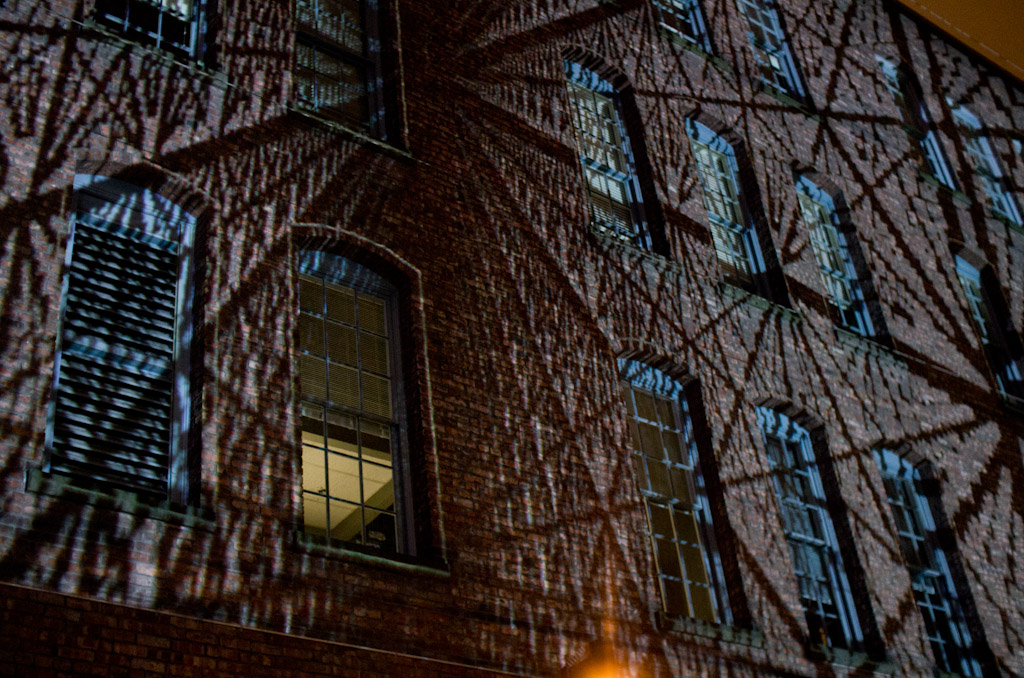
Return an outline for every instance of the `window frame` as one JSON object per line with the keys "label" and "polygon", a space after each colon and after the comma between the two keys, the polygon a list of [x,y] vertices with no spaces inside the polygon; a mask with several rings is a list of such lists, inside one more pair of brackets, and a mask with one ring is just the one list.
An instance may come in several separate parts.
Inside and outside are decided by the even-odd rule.
{"label": "window frame", "polygon": [[987,135],[983,134],[983,124],[965,105],[956,106],[947,98],[954,119],[960,132],[975,174],[988,199],[989,207],[993,214],[1018,226],[1024,226],[1020,209],[1011,191],[1006,186],[1006,172],[994,151]]}
{"label": "window frame", "polygon": [[[216,0],[186,0],[191,2],[190,16],[180,21],[189,26],[189,44],[175,43],[164,38],[162,34],[165,17],[176,14],[165,7],[167,0],[94,0],[93,13],[94,21],[108,29],[125,36],[131,41],[163,51],[185,60],[208,66],[212,52],[209,43],[212,34],[209,22]],[[132,8],[148,7],[157,14],[157,23],[156,34],[131,21]],[[115,15],[113,6],[108,9],[107,5],[119,4],[123,5],[123,10]]]}
{"label": "window frame", "polygon": [[[899,548],[938,669],[970,678],[981,678],[983,672],[960,600],[957,585],[950,568],[949,559],[939,543],[936,515],[941,519],[942,512],[938,502],[922,489],[924,477],[919,465],[887,448],[876,448],[872,450],[885,490],[886,500],[890,508]],[[945,629],[937,629],[936,612],[946,615]],[[950,658],[947,647],[956,647],[958,658]],[[912,548],[907,542],[916,542]]]}
{"label": "window frame", "polygon": [[658,13],[660,26],[672,36],[687,43],[693,47],[708,54],[713,53],[710,35],[699,0],[654,0],[654,4]]}
{"label": "window frame", "polygon": [[[708,475],[703,467],[714,462],[700,451],[691,410],[702,405],[693,385],[688,388],[663,372],[639,361],[619,358],[618,363],[622,396],[625,400],[627,425],[632,443],[630,452],[637,489],[642,501],[650,553],[654,564],[663,612],[669,616],[693,619],[715,624],[732,625],[735,617],[734,604],[730,597],[708,484]],[[678,513],[695,515],[696,535],[704,544],[698,544],[706,582],[686,578],[692,563],[680,555],[691,542],[681,536],[675,507],[688,507]],[[678,435],[679,460],[673,460],[667,447],[662,448],[662,458],[655,459],[637,447],[643,447],[640,427],[656,428],[663,438],[666,431]],[[653,403],[666,403],[679,427],[666,426],[662,419],[666,413],[655,406],[656,421],[642,417],[637,393],[650,396]],[[663,480],[666,488],[674,487],[675,482],[685,477],[689,499],[670,489],[668,494],[658,493],[651,475],[652,463],[666,467]],[[693,587],[707,589],[712,619],[701,617],[690,593]],[[679,574],[666,574],[659,542],[672,543]],[[670,610],[669,582],[681,583],[686,612]],[[666,524],[673,530],[671,535],[658,533],[655,522]],[[665,509],[666,520],[656,521],[653,505]]]}
{"label": "window frame", "polygon": [[761,70],[759,81],[766,86],[802,102],[807,100],[807,92],[794,57],[787,34],[783,28],[779,8],[769,0],[736,0],[739,12],[747,21],[749,29],[747,36],[754,50],[755,58]]}
{"label": "window frame", "polygon": [[[195,505],[197,498],[195,479],[201,427],[196,419],[201,413],[202,384],[193,363],[201,364],[201,306],[197,295],[201,280],[198,269],[198,219],[175,202],[146,187],[101,175],[77,173],[73,181],[75,210],[70,220],[66,247],[53,377],[45,436],[46,460],[42,469],[45,474],[67,476],[73,484],[99,489],[129,491],[144,499],[177,506]],[[143,483],[96,478],[74,469],[79,465],[118,473],[117,453],[108,451],[122,443],[106,440],[107,447],[87,456],[111,457],[109,464],[78,461],[61,453],[61,429],[67,416],[58,403],[66,396],[60,382],[76,383],[64,373],[71,355],[83,360],[85,366],[78,371],[87,371],[91,362],[114,360],[113,367],[126,373],[138,372],[123,383],[124,391],[114,391],[102,401],[124,412],[147,412],[124,405],[133,389],[141,394],[134,400],[153,402],[144,392],[152,389],[144,380],[161,360],[153,348],[160,340],[132,339],[118,333],[116,344],[104,342],[101,318],[89,324],[97,336],[86,334],[77,343],[70,314],[83,312],[73,310],[71,295],[91,297],[121,322],[146,321],[133,315],[131,304],[117,298],[128,296],[122,289],[104,285],[104,280],[91,277],[76,284],[75,251],[84,247],[89,230],[138,245],[152,245],[159,250],[161,242],[176,243],[170,349],[162,353],[169,355],[170,373],[166,451],[166,476],[164,488],[142,486],[146,479],[141,473],[124,472],[129,478],[140,477]],[[152,459],[150,450],[134,455],[129,458],[139,466]],[[107,221],[101,212],[112,211],[119,222]],[[133,283],[118,274],[117,281],[129,287]],[[82,305],[85,313],[94,313],[95,305]],[[178,228],[172,239],[164,234],[169,228]],[[132,223],[132,217],[145,220],[141,227]],[[138,324],[135,334],[139,335],[144,324]],[[125,234],[142,232],[135,238]],[[153,429],[148,422],[140,427]],[[86,347],[76,351],[76,343]],[[76,426],[74,417],[67,421]],[[103,246],[100,239],[93,246]]]}
{"label": "window frame", "polygon": [[[824,486],[819,460],[809,431],[781,412],[764,407],[757,407],[757,416],[773,493],[776,499],[782,530],[789,548],[793,573],[804,612],[809,642],[813,645],[846,651],[858,651],[863,649],[865,638],[853,594],[830,507],[830,498]],[[827,590],[815,597],[806,594],[801,582],[804,577],[797,565],[814,548],[826,563],[825,568]],[[792,487],[803,487],[803,498],[797,497],[791,502],[786,500],[782,478],[785,470],[770,449],[770,439],[778,442],[780,453],[785,457],[788,451],[794,467],[806,477],[805,483],[789,482]],[[808,527],[816,518],[821,537],[796,532],[789,527],[793,513],[786,507],[795,507],[797,511],[806,511]],[[831,616],[838,622],[842,636],[837,638],[827,631],[825,619]],[[834,614],[826,612],[823,596],[830,596],[835,608]],[[818,611],[810,610],[808,599],[816,604]]]}
{"label": "window frame", "polygon": [[[868,306],[861,281],[847,242],[847,234],[843,228],[832,196],[805,175],[797,175],[795,185],[801,217],[806,228],[829,304],[842,327],[863,337],[872,338],[877,334]],[[835,287],[844,287],[847,301],[837,298]],[[839,260],[837,269],[830,262],[829,252],[834,252]],[[812,220],[807,213],[816,207],[817,219]]]}
{"label": "window frame", "polygon": [[[380,1],[356,0],[360,13],[361,48],[358,52],[319,26],[320,5],[333,0],[296,0],[294,17],[295,35],[295,49],[293,79],[293,101],[299,109],[358,131],[378,140],[387,141],[390,117],[384,90],[384,42],[382,38],[382,13],[386,10]],[[309,72],[309,86],[317,92],[321,91],[324,79],[328,79],[343,87],[347,82],[332,77],[326,72],[302,63],[302,49],[308,49],[314,57],[326,57],[358,71],[364,110],[358,120],[343,108],[322,103],[317,96],[312,101],[303,97],[303,73]],[[302,21],[304,7],[316,18],[312,23]],[[329,14],[343,23],[345,19]]]}
{"label": "window frame", "polygon": [[1019,334],[1005,313],[1005,305],[997,282],[987,265],[977,267],[961,254],[955,254],[955,272],[974,327],[977,333],[1000,396],[1019,405],[1024,405],[1024,351]]}
{"label": "window frame", "polygon": [[[400,322],[401,294],[398,287],[371,266],[353,258],[314,248],[307,247],[296,251],[295,260],[296,291],[300,289],[302,278],[320,278],[322,291],[327,284],[350,291],[355,295],[380,300],[385,306],[384,317],[389,368],[389,390],[392,414],[390,418],[367,412],[362,405],[356,407],[332,400],[330,396],[329,355],[324,353],[326,374],[324,378],[325,398],[303,395],[301,375],[296,377],[296,399],[300,438],[303,431],[303,408],[307,406],[319,408],[326,424],[331,414],[355,418],[359,467],[359,512],[364,517],[365,509],[378,510],[365,503],[363,496],[362,420],[390,428],[391,463],[395,541],[393,551],[365,543],[369,523],[362,516],[360,520],[360,542],[313,534],[305,526],[305,495],[319,493],[307,491],[305,487],[305,471],[300,465],[300,528],[307,540],[334,548],[357,551],[386,558],[416,557],[418,553],[415,525],[410,457],[409,426],[405,395],[405,378],[401,347],[405,331]],[[299,318],[303,313],[300,297],[297,291],[296,316],[295,371],[300,375],[299,361],[303,355],[311,355],[303,348]],[[331,495],[329,487],[325,484],[324,496],[329,510],[331,500],[348,500],[343,497]],[[320,448],[326,457],[331,453],[330,445],[326,442]],[[321,318],[326,326],[332,321],[324,314]],[[357,348],[358,372],[363,371]],[[299,447],[305,452],[306,442],[300,441]],[[363,331],[354,325],[357,335]],[[328,350],[325,335],[324,350]]]}

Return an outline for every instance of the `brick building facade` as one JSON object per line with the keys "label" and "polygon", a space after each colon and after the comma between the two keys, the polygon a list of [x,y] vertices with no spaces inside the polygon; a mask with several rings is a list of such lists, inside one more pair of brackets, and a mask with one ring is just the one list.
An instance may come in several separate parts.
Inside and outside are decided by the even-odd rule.
{"label": "brick building facade", "polygon": [[582,676],[606,659],[630,676],[1024,675],[1024,354],[1019,333],[1024,327],[1024,87],[887,0],[548,1],[416,3],[391,0],[8,0],[0,5],[2,189],[0,308],[0,675]]}

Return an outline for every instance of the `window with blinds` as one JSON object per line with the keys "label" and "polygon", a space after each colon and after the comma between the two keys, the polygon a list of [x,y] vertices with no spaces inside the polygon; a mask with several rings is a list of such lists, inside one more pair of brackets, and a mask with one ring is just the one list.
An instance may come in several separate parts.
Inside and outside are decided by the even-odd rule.
{"label": "window with blinds", "polygon": [[566,70],[571,116],[586,185],[592,228],[601,234],[649,249],[651,245],[645,221],[634,159],[622,118],[620,95],[612,85],[591,71],[576,63],[566,62]]}
{"label": "window with blinds", "polygon": [[915,600],[923,618],[937,668],[943,671],[969,677],[981,677],[981,665],[974,654],[971,632],[965,619],[950,568],[949,557],[939,545],[936,535],[937,525],[932,511],[933,503],[921,490],[921,472],[906,459],[887,449],[874,450],[874,457],[880,469],[888,503],[892,513],[902,556],[909,575]]}
{"label": "window with blinds", "polygon": [[766,85],[800,100],[805,97],[805,92],[788,40],[782,28],[777,8],[771,0],[737,0],[737,5],[740,11],[746,18],[749,29],[748,36],[754,48],[756,59],[761,71],[761,79]]}
{"label": "window with blinds", "polygon": [[407,548],[403,533],[396,459],[400,448],[401,428],[396,400],[399,378],[395,354],[395,288],[368,269],[348,259],[318,252],[303,252],[299,264],[298,366],[301,397],[303,517],[305,534],[332,542],[361,545],[384,553],[404,552]]}
{"label": "window with blinds", "polygon": [[731,616],[721,559],[716,547],[711,511],[687,402],[681,385],[660,372],[638,362],[620,360],[620,370],[623,375],[622,394],[627,410],[635,474],[644,504],[652,553],[655,561],[665,614],[694,618],[716,623],[731,623]]}
{"label": "window with blinds", "polygon": [[738,179],[738,166],[733,148],[723,139],[704,125],[691,119],[686,121],[686,125],[709,219],[712,238],[718,259],[727,280],[743,288],[751,290],[756,288],[756,276],[764,272],[764,265],[758,241],[749,220],[749,216],[743,204]]}
{"label": "window with blinds", "polygon": [[1024,405],[1024,371],[1022,367],[1024,352],[1019,334],[1012,324],[1007,312],[1005,302],[996,282],[989,271],[975,267],[960,256],[956,256],[956,272],[973,321],[1001,395]]}
{"label": "window with blinds", "polygon": [[804,176],[799,176],[796,185],[799,205],[830,305],[835,309],[836,316],[843,327],[863,336],[874,336],[874,330],[861,285],[848,248],[845,234],[839,229],[839,220],[832,197]]}
{"label": "window with blinds", "polygon": [[808,432],[782,414],[765,408],[758,408],[758,419],[764,438],[773,488],[778,504],[784,534],[790,553],[808,628],[810,642],[824,647],[854,650],[861,648],[863,639],[832,518],[827,506],[826,494]]}
{"label": "window with blinds", "polygon": [[379,23],[377,3],[364,0],[296,0],[296,43],[295,100],[300,107],[375,137],[385,139]]}
{"label": "window with blinds", "polygon": [[66,256],[66,281],[48,437],[49,458],[46,471],[68,477],[76,484],[108,490],[128,490],[158,502],[188,503],[188,448],[192,401],[197,394],[190,370],[194,304],[192,281],[195,219],[159,194],[112,179],[81,175],[76,178],[78,210],[74,219]]}
{"label": "window with blinds", "polygon": [[206,19],[206,2],[202,0],[96,0],[95,15],[98,22],[123,34],[132,41],[152,46],[183,58],[196,61],[203,61],[205,57]]}

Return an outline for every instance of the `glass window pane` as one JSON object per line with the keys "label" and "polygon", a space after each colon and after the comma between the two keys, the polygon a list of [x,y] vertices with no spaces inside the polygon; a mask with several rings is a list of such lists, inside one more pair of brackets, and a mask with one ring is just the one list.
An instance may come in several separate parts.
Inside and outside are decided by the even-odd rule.
{"label": "glass window pane", "polygon": [[304,531],[308,534],[316,536],[327,536],[327,501],[324,497],[312,494],[303,494],[303,509]]}
{"label": "glass window pane", "polygon": [[658,536],[671,538],[673,535],[672,523],[668,507],[652,502],[648,502],[652,533]]}
{"label": "glass window pane", "polygon": [[658,569],[661,574],[677,578],[681,577],[680,561],[675,543],[667,539],[658,538],[655,540],[657,553]]}
{"label": "glass window pane", "polygon": [[356,341],[356,332],[355,328],[332,322],[326,322],[328,357],[333,361],[356,367],[358,353]]}
{"label": "glass window pane", "polygon": [[358,371],[353,368],[331,363],[330,368],[329,393],[329,400],[333,403],[350,407],[357,410],[360,406],[358,379]]}
{"label": "glass window pane", "polygon": [[344,499],[354,503],[361,503],[360,467],[359,460],[354,457],[341,454],[327,453],[327,469],[328,493],[332,498]]}
{"label": "glass window pane", "polygon": [[385,311],[383,302],[360,294],[359,301],[359,325],[361,329],[376,333],[380,335],[386,335],[386,330]]}
{"label": "glass window pane", "polygon": [[355,298],[354,294],[351,290],[329,283],[326,287],[326,314],[329,319],[348,324],[349,325],[355,325]]}
{"label": "glass window pane", "polygon": [[299,317],[299,349],[318,356],[324,356],[324,325],[322,320],[305,313],[301,313]]}
{"label": "glass window pane", "polygon": [[300,356],[299,360],[300,378],[300,388],[304,396],[322,399],[327,398],[327,385],[325,361],[311,356]]}

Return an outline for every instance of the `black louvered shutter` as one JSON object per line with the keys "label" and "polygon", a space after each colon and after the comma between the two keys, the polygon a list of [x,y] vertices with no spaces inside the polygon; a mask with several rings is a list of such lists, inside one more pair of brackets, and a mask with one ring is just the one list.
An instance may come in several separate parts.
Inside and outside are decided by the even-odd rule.
{"label": "black louvered shutter", "polygon": [[[175,364],[175,316],[179,263],[174,226],[153,231],[129,226],[130,220],[105,220],[90,211],[77,214],[66,296],[61,352],[55,400],[50,472],[72,477],[76,484],[128,490],[162,501],[167,498],[172,429]],[[148,214],[146,219],[159,219],[163,216]]]}

